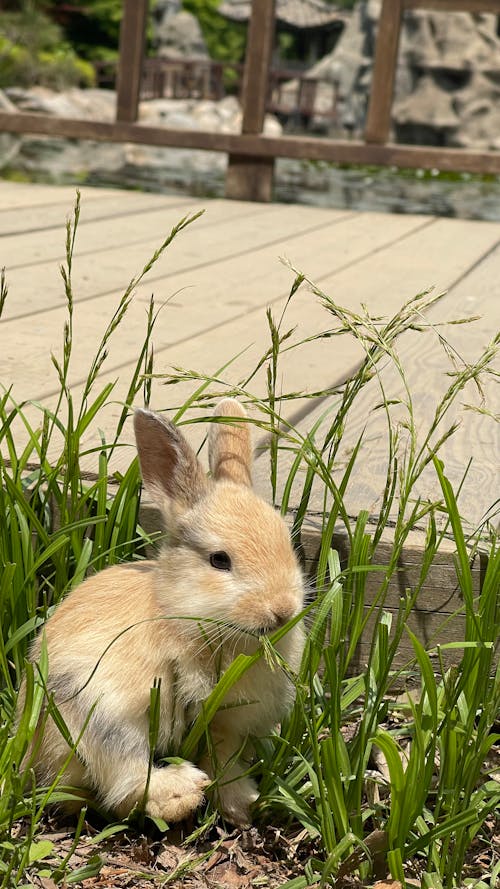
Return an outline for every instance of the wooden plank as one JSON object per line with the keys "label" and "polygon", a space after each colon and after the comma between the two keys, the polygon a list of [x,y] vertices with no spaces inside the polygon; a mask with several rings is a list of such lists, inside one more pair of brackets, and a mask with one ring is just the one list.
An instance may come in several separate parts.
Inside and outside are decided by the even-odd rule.
{"label": "wooden plank", "polygon": [[383,0],[379,20],[370,96],[365,132],[365,142],[382,144],[388,141],[391,123],[391,111],[394,89],[402,15],[402,0]]}
{"label": "wooden plank", "polygon": [[[287,206],[278,208],[277,216],[266,206],[266,214],[284,240],[270,245],[264,231],[262,248],[199,269],[195,274],[188,268],[181,274],[162,278],[152,286],[151,279],[139,290],[124,324],[119,327],[109,344],[109,357],[100,377],[100,384],[119,378],[116,399],[124,398],[129,372],[141,346],[145,322],[144,300],[154,291],[164,297],[175,291],[181,291],[160,315],[154,339],[157,371],[168,374],[172,364],[213,373],[226,361],[248,347],[224,375],[226,381],[236,383],[250,373],[270,342],[264,307],[273,303],[278,317],[293,279],[290,271],[277,261],[284,250],[300,264],[306,265],[314,254],[317,273],[330,274],[333,267],[356,261],[386,244],[387,252],[398,237],[422,226],[422,217],[375,214],[345,215],[310,208],[310,213],[333,222],[306,233],[299,231],[293,239],[286,231],[291,211],[300,215],[308,208]],[[48,401],[57,389],[57,379],[50,361],[50,350],[60,355],[65,312],[60,284],[56,306],[23,319],[2,322],[4,348],[0,359],[2,382],[14,382],[14,394],[17,399],[36,398]],[[117,304],[120,293],[115,290],[107,296],[75,303],[75,341],[71,377],[72,386],[77,387],[86,376],[93,352],[105,326]],[[18,286],[12,286],[10,297],[17,298],[23,280],[21,300],[30,299],[35,306],[49,285],[58,280],[57,269],[49,265],[19,275]],[[287,372],[287,383],[300,389],[311,379],[320,384],[325,380],[324,352],[319,348],[313,362],[292,363]],[[196,382],[167,387],[157,383],[152,403],[157,408],[171,408],[182,403],[196,387]],[[214,251],[210,243],[210,228],[200,232],[197,239],[193,228],[191,244],[185,244],[186,256]],[[304,287],[299,295],[303,316],[325,315]],[[252,383],[252,390],[265,393],[265,372],[264,368]],[[106,432],[113,426],[111,414],[109,422],[100,418],[99,424]],[[75,297],[79,291],[79,278],[74,285]],[[95,276],[99,274],[100,263],[95,263]],[[95,288],[100,285],[90,276]],[[226,237],[221,229],[221,241]]]}
{"label": "wooden plank", "polygon": [[[320,282],[322,290],[357,313],[361,302],[367,303],[372,315],[389,315],[411,296],[433,283],[431,276],[439,275],[438,285],[450,288],[439,308],[429,314],[433,322],[471,314],[485,316],[483,321],[442,330],[466,361],[472,361],[498,328],[495,287],[500,271],[500,254],[499,239],[498,226],[464,221],[442,219],[393,245],[389,251],[381,251]],[[500,451],[500,433],[493,419],[460,409],[462,400],[478,403],[477,394],[471,385],[441,431],[458,418],[462,425],[443,450],[447,471],[455,488],[459,486],[470,455],[475,458],[463,489],[460,506],[470,524],[477,524],[491,503],[498,488],[498,468],[491,455]],[[345,502],[351,515],[357,515],[362,508],[378,514],[384,488],[387,463],[387,432],[383,412],[374,409],[382,398],[376,378],[360,394],[344,428],[343,445],[337,461],[337,479],[360,434],[365,429],[364,441],[355,474],[348,487]],[[414,409],[419,437],[431,423],[435,407],[449,378],[450,363],[434,335],[413,332],[399,342],[399,350],[415,399]],[[363,353],[353,353],[352,337],[343,336],[307,344],[289,355],[289,360],[302,369],[317,357],[324,362],[323,388],[335,387],[356,368],[352,360]],[[301,420],[300,411],[305,406],[299,402],[298,428],[305,435],[329,407],[331,412],[318,431],[316,440],[321,443],[338,405],[338,397],[332,394],[328,399],[306,402],[309,411]],[[297,338],[318,334],[328,326],[328,320],[321,320],[312,303],[310,311],[298,314],[299,302],[293,301],[285,319],[285,329],[298,323]],[[424,497],[440,497],[436,474],[430,468],[423,476],[417,492]],[[270,497],[267,457],[263,456],[256,464],[255,477],[260,493]],[[282,491],[295,455],[285,449],[279,457],[278,498]],[[397,375],[388,367],[382,375],[388,399],[405,397],[397,384]],[[313,487],[308,510],[319,514],[323,508],[323,488],[318,484]],[[298,508],[303,480],[301,475],[292,486],[290,508]],[[294,377],[288,386],[288,365],[286,360],[280,363],[283,392],[293,390]],[[393,406],[394,423],[404,420]],[[490,407],[494,408],[494,394],[491,390]],[[309,371],[308,382],[315,380]],[[475,271],[464,277],[472,267]]]}
{"label": "wooden plank", "polygon": [[169,129],[132,124],[95,122],[33,114],[0,112],[0,132],[36,133],[102,141],[128,142],[161,146],[220,151],[260,157],[286,157],[325,161],[335,163],[389,165],[414,168],[440,169],[446,171],[457,170],[474,173],[500,174],[500,152],[475,152],[461,149],[421,147],[388,143],[383,145],[344,140],[335,140],[288,136],[274,137],[246,134],[240,135]]}
{"label": "wooden plank", "polygon": [[[61,204],[63,200],[74,201],[75,193],[75,186],[47,185],[42,185],[35,183],[19,183],[6,180],[0,180],[0,212],[22,208],[41,207],[48,207]],[[101,189],[82,187],[81,191],[86,200],[100,199],[112,196],[116,197],[116,190]]]}
{"label": "wooden plank", "polygon": [[[102,255],[113,249],[125,250],[140,247],[142,260],[138,259],[137,272],[141,263],[158,246],[163,236],[186,215],[195,213],[200,210],[200,201],[192,199],[179,199],[179,203],[172,199],[159,203],[148,204],[134,211],[126,205],[119,211],[116,196],[113,205],[114,213],[92,219],[88,218],[86,201],[82,202],[82,213],[76,240],[75,262],[79,264],[84,256],[93,256],[98,263]],[[18,267],[63,260],[65,256],[65,218],[69,215],[59,207],[58,224],[33,231],[0,236],[0,249],[5,257],[9,272]],[[216,200],[204,201],[206,213],[196,221],[196,231],[207,226],[214,229],[231,221],[237,224],[255,219],[255,224],[265,208],[261,205],[237,202],[228,205]],[[13,221],[18,224],[17,213]],[[2,220],[0,213],[0,232]]]}
{"label": "wooden plank", "polygon": [[[247,46],[243,82],[242,103],[243,109],[242,134],[259,134],[263,131],[269,87],[269,75],[274,42],[275,14],[275,0],[253,0],[247,38]],[[270,201],[272,197],[274,158],[257,158],[237,153],[229,155],[225,194],[227,198],[232,198],[260,201]]]}
{"label": "wooden plank", "polygon": [[[236,257],[227,256],[194,270],[187,264],[195,251],[211,254],[218,250],[210,229],[196,232],[194,226],[190,237],[178,241],[179,253],[166,254],[164,269],[155,282],[151,278],[138,290],[126,324],[116,333],[110,346],[110,374],[125,366],[138,347],[132,345],[143,329],[144,303],[153,289],[160,299],[176,291],[180,292],[162,314],[156,336],[157,367],[168,370],[167,363],[203,369],[205,359],[210,358],[210,371],[250,343],[256,344],[234,368],[233,381],[249,372],[268,341],[264,305],[275,304],[277,316],[292,279],[290,272],[276,261],[284,243],[269,244],[264,230],[262,244]],[[396,309],[404,297],[414,294],[436,261],[441,265],[442,275],[461,274],[497,236],[497,225],[443,221],[423,228],[422,218],[365,214],[309,231],[284,234],[288,253],[300,267],[306,269],[314,259],[314,277],[323,288],[356,310],[358,301],[367,301],[375,315],[379,313],[381,295],[387,312]],[[4,375],[11,354],[12,379],[21,385],[16,397],[42,397],[54,390],[55,382],[50,372],[49,348],[58,350],[65,311],[57,269],[50,263],[26,274],[22,269],[12,282],[10,299],[15,300],[13,312],[32,306],[34,314],[3,321],[4,341]],[[332,339],[304,345],[299,351],[285,355],[280,363],[284,390],[323,387],[343,377],[362,356],[349,338],[343,337],[335,341],[335,356],[332,362]],[[93,343],[117,304],[119,292],[114,288],[105,295],[92,297],[98,287],[101,262],[96,264],[93,274],[88,277],[86,265],[76,263],[74,289],[78,298],[82,284],[87,288],[91,299],[75,301],[77,340],[73,381],[83,378],[88,362],[89,343]],[[322,306],[303,288],[294,298],[284,322],[286,328],[299,324],[296,340],[325,329],[331,321]],[[425,255],[429,266],[420,275],[417,268],[406,270],[405,292],[393,283],[399,281],[409,255]],[[123,263],[122,251],[118,250],[109,264],[108,281],[115,280]],[[265,392],[265,374],[252,385]],[[33,350],[42,346],[42,354],[34,361]],[[462,239],[467,242],[467,249],[455,249]],[[281,231],[280,216],[274,216],[274,225]],[[401,233],[416,234],[401,242]],[[48,290],[52,290],[51,302],[44,302]],[[177,387],[173,393],[178,401],[182,394]],[[224,227],[219,234],[224,241]],[[144,254],[138,265],[144,265]]]}
{"label": "wooden plank", "polygon": [[135,122],[138,117],[140,87],[148,10],[150,0],[124,0],[120,32],[119,59],[117,85],[117,97],[116,120],[131,123]]}
{"label": "wooden plank", "polygon": [[[191,286],[202,281],[207,290],[199,291],[194,310],[198,317],[204,313],[213,322],[215,306],[219,310],[226,300],[238,305],[253,301],[252,278],[269,276],[269,269],[253,270],[257,255],[272,257],[274,265],[280,267],[277,258],[286,245],[305,239],[313,244],[318,232],[351,215],[347,212],[288,205],[285,214],[279,205],[272,205],[265,214],[261,212],[236,219],[233,205],[215,201],[203,216],[174,239],[137,293],[136,298],[149,299],[152,287],[165,298],[173,293],[187,288],[183,301],[190,303]],[[74,302],[79,303],[98,298],[94,306],[98,309],[102,297],[109,296],[115,300],[131,279],[139,273],[151,256],[153,246],[147,248],[141,242],[124,251],[119,243],[110,246],[99,257],[90,275],[87,263],[75,260],[73,272]],[[14,318],[27,317],[32,313],[46,317],[49,310],[61,306],[61,284],[57,266],[51,261],[42,261],[32,269],[7,269],[11,288],[11,302],[7,301],[3,319],[4,325]],[[137,232],[142,231],[144,237],[152,235],[155,250],[179,219],[179,211],[165,212],[162,225],[153,233],[149,225],[150,213],[137,220]],[[44,282],[43,292],[33,286],[34,275]],[[61,228],[61,243],[64,243],[64,230]],[[209,293],[211,299],[202,299]]]}
{"label": "wooden plank", "polygon": [[[61,233],[61,243],[64,239],[66,221],[72,214],[76,198],[76,188],[70,191],[62,190],[60,201],[55,201],[45,205],[37,199],[30,205],[0,209],[0,237],[29,237],[32,233],[56,231]],[[180,217],[183,213],[183,208],[192,205],[189,198],[161,196],[148,193],[123,192],[118,200],[116,192],[111,196],[101,195],[99,191],[88,200],[89,190],[82,191],[81,213],[80,222],[81,230],[99,220],[119,220],[131,214],[138,217],[161,208],[177,207]]]}

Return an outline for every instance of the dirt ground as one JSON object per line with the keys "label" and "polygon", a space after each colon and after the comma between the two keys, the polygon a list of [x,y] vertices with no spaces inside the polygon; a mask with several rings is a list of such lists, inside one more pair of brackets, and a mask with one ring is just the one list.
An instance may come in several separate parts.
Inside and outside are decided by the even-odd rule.
{"label": "dirt ground", "polygon": [[[92,824],[86,824],[76,850],[71,857],[66,878],[57,883],[47,873],[56,863],[52,857],[46,860],[47,867],[32,875],[31,882],[40,889],[55,889],[63,885],[79,886],[83,889],[125,889],[132,886],[136,889],[149,889],[154,884],[179,889],[246,889],[250,887],[275,889],[307,873],[307,862],[314,858],[316,850],[304,831],[298,827],[286,831],[272,826],[229,832],[220,827],[212,827],[207,837],[187,846],[183,844],[188,832],[173,830],[167,835],[148,836],[130,831],[116,835],[98,843],[94,842],[99,832]],[[500,840],[500,821],[493,815],[486,827],[486,839],[477,839],[471,847],[463,879],[476,880],[485,879],[499,858]],[[71,849],[73,834],[70,826],[63,830],[55,819],[46,821],[44,833],[37,836],[37,840],[50,839],[59,858],[64,858]],[[400,889],[400,883],[387,877],[368,884],[361,883],[352,872],[357,864],[353,859],[352,868],[347,868],[334,884],[339,889],[359,889],[367,885],[382,889]],[[408,885],[420,886],[418,868],[408,870]]]}

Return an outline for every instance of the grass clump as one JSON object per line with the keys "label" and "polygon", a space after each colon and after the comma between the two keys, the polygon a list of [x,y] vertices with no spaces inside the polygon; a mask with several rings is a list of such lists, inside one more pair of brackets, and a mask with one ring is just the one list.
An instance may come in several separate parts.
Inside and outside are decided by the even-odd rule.
{"label": "grass clump", "polygon": [[[389,876],[405,885],[450,889],[468,884],[493,889],[500,874],[500,860],[492,845],[500,791],[494,760],[499,741],[500,669],[498,665],[500,550],[493,526],[495,506],[475,534],[467,530],[439,452],[457,428],[448,418],[467,385],[494,374],[500,339],[497,335],[474,362],[454,364],[427,429],[421,429],[397,343],[406,332],[435,334],[449,356],[452,352],[440,328],[431,325],[426,314],[440,296],[422,292],[388,320],[346,310],[296,271],[287,306],[300,286],[308,282],[325,309],[325,329],[316,339],[351,336],[362,346],[364,356],[356,373],[335,390],[314,393],[320,409],[311,427],[290,423],[290,407],[303,393],[278,391],[281,356],[304,345],[285,327],[286,307],[278,322],[268,313],[270,342],[253,372],[236,386],[227,383],[224,367],[216,376],[179,369],[164,382],[192,381],[194,393],[176,412],[177,422],[186,422],[188,408],[208,409],[222,393],[235,395],[253,407],[253,422],[265,434],[270,460],[270,486],[275,502],[292,517],[294,542],[302,550],[313,491],[319,491],[323,504],[314,593],[305,610],[308,632],[293,711],[278,732],[256,741],[255,773],[261,794],[254,810],[257,824],[270,823],[291,838],[298,876],[287,884],[291,889],[319,885],[366,885]],[[71,865],[84,825],[84,809],[69,847],[62,854],[48,833],[42,833],[47,805],[72,793],[61,775],[51,788],[37,787],[25,758],[43,706],[54,707],[45,691],[46,654],[35,670],[26,661],[27,645],[64,595],[87,574],[122,560],[142,558],[150,538],[139,524],[140,480],[135,457],[123,474],[111,469],[131,404],[149,403],[154,372],[152,342],[157,310],[152,299],[148,310],[144,338],[112,438],[89,446],[86,437],[113,396],[114,383],[100,384],[109,340],[126,315],[135,287],[167,246],[195,217],[182,219],[123,295],[92,361],[81,397],[76,402],[69,383],[74,338],[72,268],[80,206],[77,198],[73,220],[67,225],[66,260],[62,273],[67,309],[61,357],[52,358],[60,392],[52,409],[38,404],[39,422],[32,422],[33,405],[18,403],[10,389],[0,396],[0,594],[2,629],[0,644],[0,886],[20,886],[37,874],[73,884],[98,873],[103,863],[99,845],[131,825],[106,826],[84,865]],[[365,509],[350,517],[346,497],[363,453],[363,433],[344,448],[353,410],[369,386],[378,386],[378,410],[386,419],[387,471],[376,514]],[[445,541],[453,543],[464,630],[460,641],[425,645],[408,624]],[[237,659],[222,678],[191,727],[180,752],[188,758],[209,736],[210,715],[223,701],[225,692],[258,656],[271,658],[283,669],[273,645],[285,629],[264,640],[256,656]],[[414,530],[422,531],[422,554],[416,578],[400,592],[396,609],[389,606],[390,587],[400,575],[403,553]],[[432,501],[416,494],[419,482],[429,470],[435,474],[440,492]],[[214,812],[202,811],[191,841],[213,837]],[[399,379],[402,395],[393,401],[386,392],[387,366]],[[473,558],[481,549],[484,561],[480,590],[474,585]],[[26,676],[25,701],[17,721],[14,716],[20,678]],[[256,373],[266,371],[267,395],[259,398],[253,389]],[[210,853],[205,853],[171,872],[184,877]],[[331,546],[340,534],[348,542],[344,553]],[[471,866],[478,847],[485,863],[479,871]],[[2,275],[0,313],[9,294]],[[90,479],[85,467],[92,456],[97,470]],[[368,583],[375,584],[375,594],[367,605]],[[410,653],[403,662],[399,653],[405,643]],[[27,444],[18,448],[19,428]]]}

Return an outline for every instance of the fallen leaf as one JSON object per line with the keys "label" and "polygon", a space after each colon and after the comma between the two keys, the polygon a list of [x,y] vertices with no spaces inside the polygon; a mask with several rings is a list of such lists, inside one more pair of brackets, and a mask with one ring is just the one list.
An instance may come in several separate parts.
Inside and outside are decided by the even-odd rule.
{"label": "fallen leaf", "polygon": [[33,881],[37,885],[38,885],[44,889],[58,889],[57,885],[51,878],[45,877],[41,877],[37,876]]}

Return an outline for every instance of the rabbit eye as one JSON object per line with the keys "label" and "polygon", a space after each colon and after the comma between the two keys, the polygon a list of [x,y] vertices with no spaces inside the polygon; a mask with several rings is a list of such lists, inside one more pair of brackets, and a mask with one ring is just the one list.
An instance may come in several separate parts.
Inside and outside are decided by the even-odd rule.
{"label": "rabbit eye", "polygon": [[227,571],[231,570],[231,560],[228,554],[224,551],[218,551],[211,554],[209,559],[211,566],[219,570]]}

